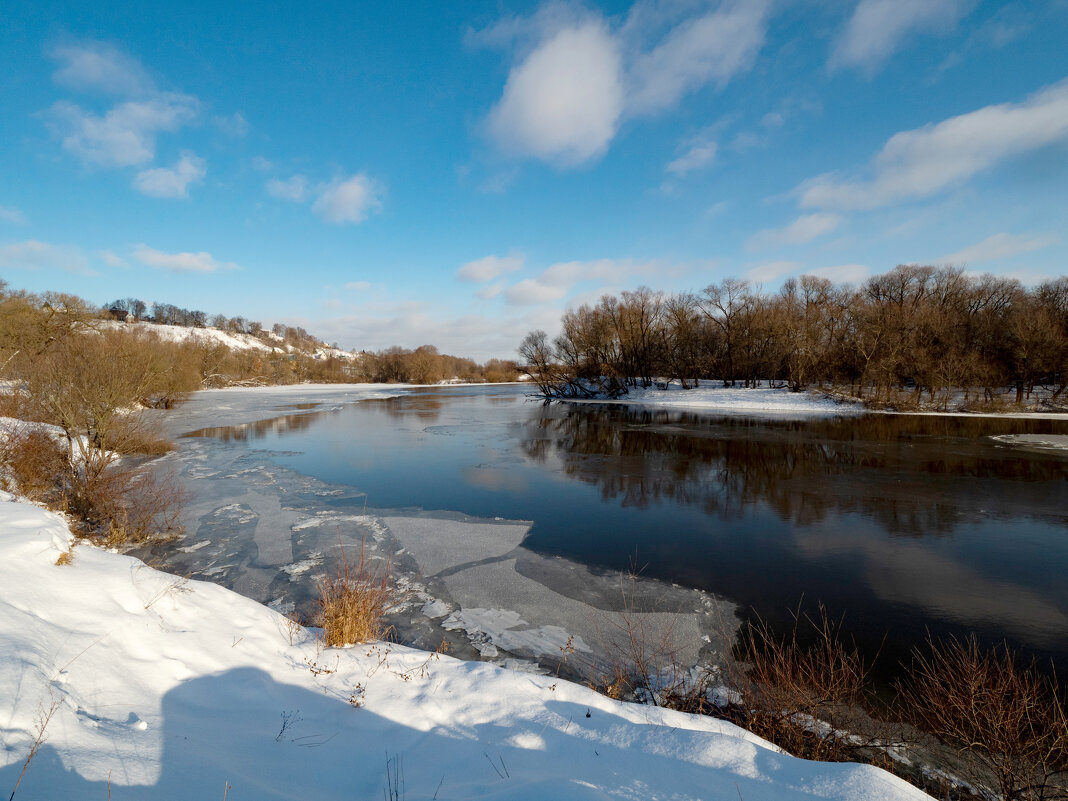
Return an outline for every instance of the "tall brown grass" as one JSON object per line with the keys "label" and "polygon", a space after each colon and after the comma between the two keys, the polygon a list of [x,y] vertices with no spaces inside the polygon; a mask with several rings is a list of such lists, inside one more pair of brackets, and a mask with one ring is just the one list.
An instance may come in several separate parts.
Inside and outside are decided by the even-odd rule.
{"label": "tall brown grass", "polygon": [[319,612],[316,624],[323,629],[326,645],[335,647],[383,639],[391,629],[385,622],[385,615],[396,604],[397,592],[392,582],[391,565],[388,561],[380,571],[375,569],[369,564],[365,543],[361,543],[359,561],[351,564],[340,544],[341,560],[335,572],[320,579],[317,586],[319,594]]}
{"label": "tall brown grass", "polygon": [[897,684],[898,699],[907,718],[965,756],[972,758],[969,780],[981,785],[994,778],[1002,801],[1045,801],[1068,798],[1068,699],[1055,678],[1041,674],[1035,662],[1021,665],[1015,653],[1004,644],[992,649],[984,649],[973,636],[939,642],[929,639],[925,646],[916,650],[909,671]]}

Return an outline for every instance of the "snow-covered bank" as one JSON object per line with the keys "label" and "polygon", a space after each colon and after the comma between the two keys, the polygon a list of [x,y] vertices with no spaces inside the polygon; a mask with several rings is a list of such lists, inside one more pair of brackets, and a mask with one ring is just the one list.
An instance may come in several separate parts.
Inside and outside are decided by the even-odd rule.
{"label": "snow-covered bank", "polygon": [[649,408],[680,409],[719,414],[734,414],[801,418],[828,417],[875,413],[925,416],[1063,420],[1068,419],[1068,412],[1030,409],[1022,410],[979,412],[921,409],[916,410],[876,409],[869,408],[858,398],[843,396],[831,397],[816,391],[794,392],[787,388],[759,387],[724,387],[718,383],[683,390],[679,381],[672,381],[666,388],[654,387],[634,387],[625,395],[616,399],[600,399],[566,398],[564,402],[639,406]]}
{"label": "snow-covered bank", "polygon": [[586,403],[634,405],[652,408],[670,408],[729,414],[749,414],[815,417],[866,413],[866,409],[859,403],[840,402],[808,392],[796,393],[786,388],[750,388],[707,385],[684,390],[678,382],[671,382],[665,390],[657,387],[633,387],[626,396],[613,400],[591,399],[566,399],[570,403]]}
{"label": "snow-covered bank", "polygon": [[392,781],[404,784],[398,797],[450,799],[810,799],[920,799],[928,796],[875,767],[807,762],[783,754],[756,737],[722,721],[612,701],[576,684],[384,644],[320,651],[309,633],[292,631],[280,614],[216,585],[185,580],[153,570],[136,559],[77,545],[71,565],[55,564],[73,540],[62,518],[4,494],[0,496],[0,692],[8,702],[0,713],[0,788],[13,788],[33,741],[38,712],[57,704],[40,751],[18,790],[18,799],[97,798],[221,798],[228,783],[230,799],[378,798]]}

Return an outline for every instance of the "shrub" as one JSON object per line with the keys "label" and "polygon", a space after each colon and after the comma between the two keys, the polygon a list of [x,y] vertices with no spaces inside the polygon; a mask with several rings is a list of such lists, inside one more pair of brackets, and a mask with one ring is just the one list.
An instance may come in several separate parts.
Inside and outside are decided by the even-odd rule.
{"label": "shrub", "polygon": [[974,636],[937,643],[930,638],[924,648],[916,650],[910,671],[897,685],[899,699],[907,716],[917,725],[978,762],[971,778],[978,784],[986,784],[992,776],[1004,801],[1058,799],[1068,798],[1068,703],[1055,678],[1044,677],[1033,662],[1024,666],[1017,665],[1017,656],[1004,644],[992,650],[983,650]]}
{"label": "shrub", "polygon": [[821,605],[815,618],[794,612],[794,626],[787,637],[776,636],[766,622],[748,621],[740,631],[739,658],[749,665],[747,671],[732,666],[728,686],[741,701],[726,708],[726,717],[798,756],[829,761],[853,760],[862,741],[853,734],[861,725],[862,710],[867,694],[869,669],[855,644],[844,641],[841,620],[832,620]]}
{"label": "shrub", "polygon": [[340,543],[341,563],[335,573],[321,578],[317,586],[320,597],[317,625],[323,629],[327,646],[340,646],[382,639],[391,629],[384,623],[384,616],[395,605],[396,593],[391,581],[391,564],[387,563],[380,573],[368,564],[365,544],[361,543],[359,562],[354,565],[350,564]]}
{"label": "shrub", "polygon": [[14,489],[27,498],[54,507],[63,508],[66,494],[67,478],[71,471],[68,451],[46,432],[32,429],[10,429],[0,433],[0,459],[6,468]]}

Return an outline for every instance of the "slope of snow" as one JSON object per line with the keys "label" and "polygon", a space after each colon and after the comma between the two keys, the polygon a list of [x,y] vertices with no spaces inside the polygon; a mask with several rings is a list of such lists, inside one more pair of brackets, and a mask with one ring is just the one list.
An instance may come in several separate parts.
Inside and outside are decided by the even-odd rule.
{"label": "slope of snow", "polygon": [[284,352],[284,347],[272,347],[256,337],[249,334],[234,333],[211,327],[199,328],[141,322],[124,323],[112,321],[103,321],[97,327],[108,327],[128,331],[135,331],[152,334],[165,341],[174,342],[192,341],[205,344],[222,344],[234,350],[257,350],[267,352]]}
{"label": "slope of snow", "polygon": [[230,799],[366,799],[382,797],[456,799],[777,799],[857,799],[891,801],[928,798],[922,792],[871,766],[800,761],[726,722],[614,701],[571,683],[384,644],[321,650],[310,632],[292,629],[280,614],[220,587],[160,573],[129,557],[78,544],[71,565],[55,564],[73,540],[62,518],[0,492],[0,698],[0,788],[13,788],[34,739],[38,714],[56,704],[43,744],[20,786],[16,798],[221,799],[228,784]]}
{"label": "slope of snow", "polygon": [[858,403],[842,403],[810,393],[794,393],[785,388],[746,388],[704,384],[700,387],[683,390],[678,382],[671,382],[666,389],[633,387],[628,394],[617,400],[568,400],[568,402],[584,402],[634,405],[653,408],[673,408],[729,414],[733,413],[816,416],[829,416],[864,413],[866,409]]}

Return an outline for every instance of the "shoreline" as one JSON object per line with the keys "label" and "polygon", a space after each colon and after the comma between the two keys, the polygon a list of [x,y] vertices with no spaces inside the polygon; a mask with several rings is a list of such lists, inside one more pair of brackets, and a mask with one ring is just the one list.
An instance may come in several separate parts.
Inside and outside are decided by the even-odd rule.
{"label": "shoreline", "polygon": [[[74,542],[61,517],[4,493],[0,495],[0,637],[13,660],[0,663],[0,687],[12,705],[4,725],[0,780],[12,785],[34,738],[38,711],[53,708],[41,751],[19,788],[26,797],[101,797],[113,785],[121,798],[212,797],[231,785],[237,797],[337,799],[378,795],[392,766],[401,765],[405,785],[421,797],[437,790],[436,798],[590,799],[655,791],[690,799],[758,797],[771,790],[777,799],[928,799],[914,787],[874,767],[852,763],[814,763],[790,757],[759,738],[722,720],[609,699],[587,688],[550,676],[538,676],[382,643],[339,649],[321,649],[310,631],[289,629],[284,616],[222,587],[158,572],[132,557]],[[74,547],[71,563],[57,566],[58,555]]]}

